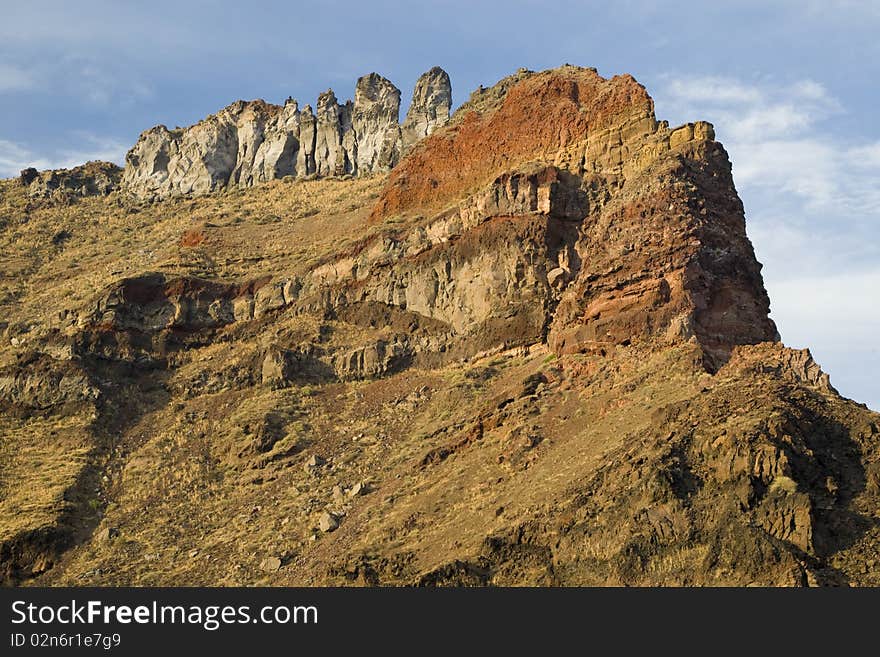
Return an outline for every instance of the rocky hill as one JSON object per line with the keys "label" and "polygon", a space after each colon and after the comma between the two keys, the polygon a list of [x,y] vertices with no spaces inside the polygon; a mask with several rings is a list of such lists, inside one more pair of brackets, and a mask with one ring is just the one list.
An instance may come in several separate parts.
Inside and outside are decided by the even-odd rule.
{"label": "rocky hill", "polygon": [[880,585],[880,415],[839,395],[808,352],[785,348],[776,331],[725,150],[704,121],[673,128],[655,118],[651,97],[630,75],[604,79],[595,70],[567,66],[539,73],[523,70],[475,94],[452,115],[448,75],[435,68],[420,79],[406,120],[398,124],[400,91],[375,73],[359,80],[353,103],[340,105],[331,91],[321,96],[316,109],[239,102],[185,131],[157,127],[141,135],[121,174],[95,166],[113,182],[100,188],[64,171],[76,193],[41,195],[36,171],[0,184],[0,237],[4,249],[0,366],[0,568],[6,583],[68,584],[623,585]]}

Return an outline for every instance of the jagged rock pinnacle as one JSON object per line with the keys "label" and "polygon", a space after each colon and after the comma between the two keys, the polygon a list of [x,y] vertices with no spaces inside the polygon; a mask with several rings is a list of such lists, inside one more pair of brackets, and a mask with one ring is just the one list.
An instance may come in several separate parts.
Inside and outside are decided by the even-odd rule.
{"label": "jagged rock pinnacle", "polygon": [[448,74],[439,67],[434,67],[418,78],[413,94],[412,101],[405,120],[401,127],[403,135],[403,145],[406,149],[432,132],[438,127],[444,125],[449,119],[452,104],[451,85]]}
{"label": "jagged rock pinnacle", "polygon": [[413,104],[403,127],[399,123],[400,91],[390,81],[375,73],[364,76],[357,81],[354,101],[339,103],[332,89],[319,95],[314,112],[309,104],[300,111],[298,103],[290,97],[282,107],[261,101],[237,102],[191,127],[172,131],[161,125],[145,131],[127,156],[122,188],[138,198],[158,198],[211,192],[231,186],[245,187],[283,177],[366,175],[387,171],[397,164],[403,150],[448,121],[451,97],[448,74],[436,67],[419,78],[413,97]]}

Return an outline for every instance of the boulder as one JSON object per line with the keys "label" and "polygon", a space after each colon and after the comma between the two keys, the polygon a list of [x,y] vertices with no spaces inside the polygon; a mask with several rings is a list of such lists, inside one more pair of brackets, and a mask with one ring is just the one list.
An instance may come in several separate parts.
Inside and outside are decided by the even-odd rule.
{"label": "boulder", "polygon": [[329,533],[335,530],[339,527],[338,519],[332,514],[328,512],[324,512],[321,516],[319,522],[319,529],[325,533]]}
{"label": "boulder", "polygon": [[281,567],[282,563],[281,559],[276,556],[271,556],[264,559],[260,564],[261,569],[267,572],[277,572]]}

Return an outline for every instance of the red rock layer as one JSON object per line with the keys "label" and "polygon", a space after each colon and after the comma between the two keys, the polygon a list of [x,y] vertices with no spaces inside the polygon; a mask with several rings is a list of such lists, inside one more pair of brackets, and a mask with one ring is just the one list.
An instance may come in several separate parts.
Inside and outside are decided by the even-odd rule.
{"label": "red rock layer", "polygon": [[[594,70],[567,66],[496,86],[498,100],[493,104],[471,103],[457,123],[432,135],[394,170],[372,214],[376,220],[404,213],[433,214],[452,211],[466,217],[480,211],[485,220],[512,212],[505,204],[484,201],[516,195],[509,182],[527,169],[537,185],[535,204],[521,204],[521,213],[542,215],[546,233],[561,222],[569,226],[567,243],[539,266],[538,284],[547,314],[543,334],[557,353],[596,351],[644,337],[673,341],[696,339],[704,350],[709,370],[724,364],[733,346],[778,339],[754,251],[746,236],[743,208],[734,187],[729,160],[709,123],[689,124],[673,130],[655,120],[652,99],[630,75],[603,80]],[[487,305],[494,295],[500,316],[504,306],[516,307],[518,300],[486,290]],[[512,330],[505,341],[509,345],[527,337]],[[530,239],[516,240],[524,250]]]}
{"label": "red rock layer", "polygon": [[528,161],[550,158],[570,144],[582,141],[589,135],[621,121],[621,117],[653,111],[653,103],[644,88],[629,75],[618,76],[606,81],[592,69],[564,67],[559,69],[533,75],[512,86],[499,108],[481,115],[471,111],[466,113],[458,124],[435,133],[424,141],[392,171],[388,185],[373,212],[373,218],[386,217],[416,208],[434,207],[446,203],[487,184],[501,173],[515,168]]}

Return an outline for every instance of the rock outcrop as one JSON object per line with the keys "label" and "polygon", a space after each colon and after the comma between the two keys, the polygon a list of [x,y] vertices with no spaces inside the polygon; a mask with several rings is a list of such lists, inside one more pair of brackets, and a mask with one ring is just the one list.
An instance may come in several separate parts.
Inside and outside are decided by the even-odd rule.
{"label": "rock outcrop", "polygon": [[400,128],[398,124],[400,101],[400,91],[385,78],[374,73],[360,78],[356,86],[351,125],[352,136],[350,149],[354,151],[352,159],[353,164],[351,173],[366,172],[387,171],[400,160]]}
{"label": "rock outcrop", "polygon": [[401,127],[402,134],[403,148],[406,149],[430,134],[437,128],[446,124],[449,120],[452,104],[451,82],[447,73],[439,67],[434,67],[419,78],[415,86],[411,104],[408,110],[406,118]]}
{"label": "rock outcrop", "polygon": [[23,169],[18,180],[27,190],[28,197],[36,199],[50,199],[67,202],[76,197],[107,195],[118,187],[123,170],[113,163],[94,161],[69,169],[62,169],[39,171],[34,168]]}
{"label": "rock outcrop", "polygon": [[[715,139],[711,124],[700,122],[673,129],[655,119],[651,97],[630,75],[604,79],[593,70],[567,66],[549,73],[522,72],[501,82],[498,89],[480,91],[469,105],[480,109],[460,109],[449,128],[428,138],[393,171],[373,213],[374,221],[443,207],[467,196],[476,184],[487,184],[536,161],[556,168],[560,177],[544,189],[550,195],[564,184],[571,188],[562,210],[558,198],[551,209],[548,197],[535,199],[547,219],[538,225],[549,234],[562,234],[565,225],[571,233],[558,262],[549,262],[542,278],[558,290],[549,296],[552,316],[546,329],[550,346],[559,354],[600,350],[644,336],[659,335],[686,340],[694,336],[704,348],[710,368],[725,362],[732,346],[778,339],[756,259],[746,236],[742,205],[735,191],[726,152]],[[522,214],[486,206],[482,218]]]}
{"label": "rock outcrop", "polygon": [[20,414],[26,411],[41,412],[73,408],[91,403],[98,398],[99,392],[86,373],[75,362],[55,360],[43,354],[31,353],[19,361],[14,368],[0,369],[0,410]]}
{"label": "rock outcrop", "polygon": [[[373,235],[355,252],[333,256],[298,276],[242,286],[183,280],[181,297],[164,282],[147,278],[125,282],[120,289],[129,301],[118,306],[109,297],[96,324],[135,325],[147,332],[176,326],[207,327],[258,318],[280,309],[358,316],[366,308],[386,307],[434,327],[409,347],[413,353],[434,351],[442,343],[446,354],[470,354],[500,345],[513,346],[545,340],[557,354],[600,353],[635,340],[697,341],[710,371],[722,366],[735,346],[778,340],[756,258],[745,233],[743,209],[734,188],[728,159],[710,124],[699,122],[672,129],[654,118],[652,99],[630,75],[604,80],[594,69],[567,67],[539,74],[523,71],[474,96],[450,126],[437,132],[435,121],[448,114],[448,77],[436,68],[420,79],[407,123],[398,127],[399,91],[375,73],[359,79],[354,100],[341,106],[331,90],[320,95],[315,115],[298,112],[295,100],[278,109],[263,103],[238,103],[179,135],[181,148],[202,152],[182,177],[166,176],[165,183],[188,181],[178,191],[206,191],[228,181],[246,186],[301,165],[320,176],[373,172],[393,164],[409,127],[417,125],[425,141],[395,168],[372,213],[374,223],[415,211],[429,215],[406,235]],[[154,283],[166,287],[159,307],[139,290]],[[141,157],[131,154],[126,176],[135,171]],[[303,134],[311,150],[301,159]],[[387,367],[341,367],[379,372]]]}
{"label": "rock outcrop", "polygon": [[155,199],[192,194],[202,194],[230,187],[246,187],[282,177],[366,175],[390,170],[399,161],[403,150],[448,120],[451,101],[451,89],[448,76],[438,67],[419,77],[409,113],[402,127],[399,123],[400,91],[390,81],[375,73],[364,76],[357,81],[354,100],[340,103],[332,90],[319,94],[314,112],[309,104],[300,110],[296,100],[290,99],[281,107],[261,101],[238,101],[189,128],[170,130],[160,125],[144,132],[126,157],[123,188],[138,198]]}
{"label": "rock outcrop", "polygon": [[342,175],[351,171],[352,167],[351,160],[344,144],[346,134],[351,131],[352,106],[350,101],[343,105],[339,104],[335,95],[331,89],[319,95],[316,108],[316,138],[314,156],[316,169],[315,173],[319,176]]}
{"label": "rock outcrop", "polygon": [[135,146],[127,155],[122,184],[126,191],[143,198],[161,198],[178,195],[205,193],[235,185],[248,186],[270,179],[278,174],[289,175],[293,170],[291,159],[294,149],[295,130],[299,123],[294,102],[281,107],[259,101],[238,101],[189,128],[169,130],[164,126],[157,126],[143,133]]}

